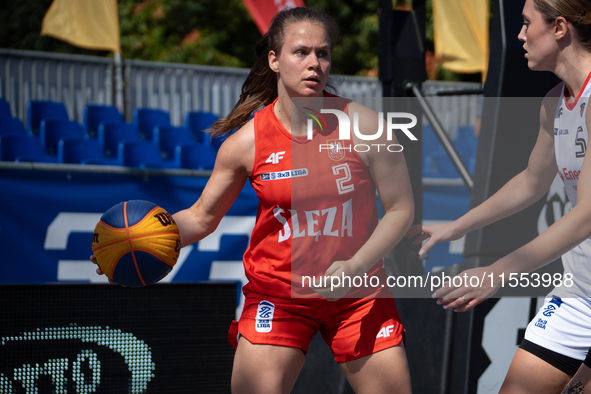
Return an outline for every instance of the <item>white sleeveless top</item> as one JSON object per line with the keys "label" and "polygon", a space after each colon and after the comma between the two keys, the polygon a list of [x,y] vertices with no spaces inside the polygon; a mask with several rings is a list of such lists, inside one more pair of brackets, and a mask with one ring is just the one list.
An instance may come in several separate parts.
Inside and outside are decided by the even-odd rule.
{"label": "white sleeveless top", "polygon": [[[589,106],[589,98],[591,94],[590,74],[585,83],[578,98],[575,102],[567,103],[564,96],[566,86],[563,84],[560,100],[557,106],[554,123],[554,144],[558,173],[564,183],[566,194],[573,208],[577,203],[577,186],[589,139],[586,121],[586,112]],[[563,286],[556,289],[561,297],[576,297],[591,298],[591,238],[584,241],[562,256],[562,260],[565,272],[573,275],[574,284],[571,288]]]}

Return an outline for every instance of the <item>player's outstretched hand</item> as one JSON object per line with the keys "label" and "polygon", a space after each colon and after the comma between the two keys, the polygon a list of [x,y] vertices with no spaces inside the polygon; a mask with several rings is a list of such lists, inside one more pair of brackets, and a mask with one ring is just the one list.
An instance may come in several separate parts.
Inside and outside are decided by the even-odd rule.
{"label": "player's outstretched hand", "polygon": [[413,245],[417,245],[428,239],[428,240],[421,248],[419,252],[421,256],[427,253],[432,247],[438,243],[460,239],[464,234],[459,232],[455,229],[454,222],[439,224],[431,225],[416,225],[411,227],[406,234],[406,238],[411,238],[419,234],[419,236],[413,241]]}
{"label": "player's outstretched hand", "polygon": [[[94,255],[91,255],[90,257],[90,261],[96,265],[97,265],[96,273],[99,275],[104,275],[104,274],[101,269],[98,265],[98,263]],[[115,282],[110,279],[109,278],[109,282],[112,284],[116,284]]]}
{"label": "player's outstretched hand", "polygon": [[493,296],[500,287],[501,282],[493,278],[498,278],[498,274],[494,272],[493,267],[479,267],[466,270],[451,278],[451,281],[435,291],[432,295],[433,299],[437,299],[437,304],[442,305],[444,309],[452,309],[457,312],[463,312],[471,309],[485,300]]}

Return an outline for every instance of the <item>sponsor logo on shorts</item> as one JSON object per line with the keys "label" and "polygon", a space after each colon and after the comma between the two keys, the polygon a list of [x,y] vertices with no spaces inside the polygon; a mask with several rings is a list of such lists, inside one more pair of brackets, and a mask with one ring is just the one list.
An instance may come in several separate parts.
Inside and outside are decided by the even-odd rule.
{"label": "sponsor logo on shorts", "polygon": [[390,336],[394,331],[394,325],[387,325],[389,326],[382,327],[376,337],[376,339],[379,338],[385,338]]}
{"label": "sponsor logo on shorts", "polygon": [[[561,305],[563,302],[560,297],[553,295],[551,299],[543,310],[542,315],[548,318],[552,317],[552,316]],[[539,317],[533,325],[538,328],[545,329],[547,324],[548,324],[548,320],[543,319]]]}
{"label": "sponsor logo on shorts", "polygon": [[261,301],[258,306],[256,319],[255,324],[255,328],[257,332],[266,333],[271,332],[272,328],[272,321],[273,319],[275,306],[271,302],[265,301]]}
{"label": "sponsor logo on shorts", "polygon": [[538,319],[534,325],[539,328],[544,329],[546,328],[547,320],[546,320],[539,318]]}
{"label": "sponsor logo on shorts", "polygon": [[298,169],[290,170],[275,172],[261,174],[260,179],[263,181],[269,181],[287,179],[305,176],[308,176],[308,172],[307,168]]}
{"label": "sponsor logo on shorts", "polygon": [[551,317],[555,311],[559,308],[563,302],[560,297],[553,295],[551,300],[549,301],[547,306],[544,309],[542,314],[546,317]]}

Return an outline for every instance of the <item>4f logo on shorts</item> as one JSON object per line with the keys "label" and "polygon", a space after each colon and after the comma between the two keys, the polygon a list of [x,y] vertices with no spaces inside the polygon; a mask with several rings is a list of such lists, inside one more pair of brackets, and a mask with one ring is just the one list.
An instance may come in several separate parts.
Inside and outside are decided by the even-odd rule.
{"label": "4f logo on shorts", "polygon": [[376,337],[376,339],[378,338],[382,338],[389,337],[394,330],[394,325],[389,325],[385,327],[382,327]]}
{"label": "4f logo on shorts", "polygon": [[551,300],[549,301],[542,314],[547,317],[551,317],[554,312],[560,307],[563,302],[560,297],[553,295]]}
{"label": "4f logo on shorts", "polygon": [[272,321],[273,320],[275,305],[267,301],[261,301],[258,306],[256,319],[255,324],[255,328],[257,332],[267,333],[272,331]]}

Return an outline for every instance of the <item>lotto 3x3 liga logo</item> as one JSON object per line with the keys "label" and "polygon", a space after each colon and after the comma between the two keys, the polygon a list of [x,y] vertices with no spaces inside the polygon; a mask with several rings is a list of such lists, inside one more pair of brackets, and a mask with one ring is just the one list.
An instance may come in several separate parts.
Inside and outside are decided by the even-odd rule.
{"label": "lotto 3x3 liga logo", "polygon": [[[563,302],[559,296],[553,295],[552,298],[544,308],[542,314],[544,317],[549,318],[560,308]],[[545,330],[548,320],[542,318],[538,318],[534,325],[535,327],[540,328]]]}
{"label": "lotto 3x3 liga logo", "polygon": [[[386,122],[378,121],[378,130],[372,134],[363,134],[359,129],[359,114],[356,112],[352,114],[352,121],[347,113],[334,109],[328,109],[322,108],[319,112],[309,107],[304,107],[303,113],[311,118],[307,120],[307,139],[311,141],[314,137],[315,122],[321,133],[328,131],[328,125],[322,114],[332,114],[337,117],[338,125],[338,139],[327,140],[326,144],[319,144],[319,152],[326,151],[331,159],[338,161],[343,159],[347,151],[364,152],[368,152],[373,149],[378,152],[385,151],[393,153],[403,151],[403,145],[396,143],[389,144],[379,143],[371,143],[371,141],[376,141],[383,135],[385,124],[387,141],[393,141],[394,130],[400,130],[412,141],[419,141],[410,130],[417,124],[417,120],[416,116],[410,113],[400,112],[390,112],[386,113]],[[352,139],[351,132],[351,128],[358,140],[369,142],[367,143],[352,144],[348,145],[344,142]],[[397,119],[405,119],[410,121],[403,123],[396,123]],[[384,119],[384,115],[381,111],[378,115],[380,119]]]}

